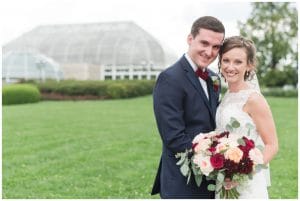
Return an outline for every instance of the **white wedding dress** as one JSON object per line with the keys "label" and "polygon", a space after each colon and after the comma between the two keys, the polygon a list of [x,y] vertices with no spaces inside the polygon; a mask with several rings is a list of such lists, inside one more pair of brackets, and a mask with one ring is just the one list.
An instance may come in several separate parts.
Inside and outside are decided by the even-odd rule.
{"label": "white wedding dress", "polygon": [[[241,90],[237,92],[231,92],[227,91],[224,96],[217,110],[216,116],[216,120],[217,132],[221,132],[226,130],[226,126],[230,121],[231,117],[233,117],[240,122],[240,127],[235,129],[233,133],[250,138],[254,141],[256,145],[260,145],[265,146],[261,138],[258,134],[254,123],[250,116],[245,112],[243,111],[243,107],[252,93],[261,93],[254,89],[247,89],[245,90]],[[268,195],[267,186],[270,186],[270,180],[269,169],[264,169],[257,173],[253,175],[253,179],[237,187],[237,189],[240,195],[239,199],[268,199]],[[250,130],[250,134],[248,137],[249,123],[255,128]],[[219,198],[219,194],[217,194],[215,198]]]}

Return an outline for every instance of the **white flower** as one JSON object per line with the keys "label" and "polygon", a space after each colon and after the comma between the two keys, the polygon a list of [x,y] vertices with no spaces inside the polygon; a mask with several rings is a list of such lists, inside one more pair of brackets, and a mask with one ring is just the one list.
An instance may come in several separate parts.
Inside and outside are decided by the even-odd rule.
{"label": "white flower", "polygon": [[194,158],[193,162],[199,167],[200,167],[201,172],[205,175],[208,176],[214,169],[211,164],[210,161],[210,157],[208,156],[204,156],[201,154],[196,154],[194,157]]}
{"label": "white flower", "polygon": [[206,136],[207,138],[207,136],[203,134],[198,134],[200,135],[197,135],[194,139],[192,143],[194,144],[198,143],[197,144],[194,149],[195,152],[197,153],[204,152],[209,148],[211,144],[211,140],[209,139],[205,139]]}
{"label": "white flower", "polygon": [[262,164],[264,163],[263,159],[263,155],[261,151],[257,148],[254,148],[249,151],[249,156],[252,161],[256,164]]}

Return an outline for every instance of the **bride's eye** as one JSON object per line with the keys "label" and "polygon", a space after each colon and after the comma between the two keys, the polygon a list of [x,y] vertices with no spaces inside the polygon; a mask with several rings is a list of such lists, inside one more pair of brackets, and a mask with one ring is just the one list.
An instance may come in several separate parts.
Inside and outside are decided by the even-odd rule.
{"label": "bride's eye", "polygon": [[243,62],[240,60],[236,60],[235,63],[237,64],[241,64]]}

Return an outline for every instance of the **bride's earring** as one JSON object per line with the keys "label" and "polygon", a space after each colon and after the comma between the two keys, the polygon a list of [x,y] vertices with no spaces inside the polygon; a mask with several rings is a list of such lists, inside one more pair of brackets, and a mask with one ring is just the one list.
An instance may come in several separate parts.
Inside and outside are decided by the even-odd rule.
{"label": "bride's earring", "polygon": [[247,80],[248,79],[250,75],[250,71],[246,71],[245,73],[244,80]]}

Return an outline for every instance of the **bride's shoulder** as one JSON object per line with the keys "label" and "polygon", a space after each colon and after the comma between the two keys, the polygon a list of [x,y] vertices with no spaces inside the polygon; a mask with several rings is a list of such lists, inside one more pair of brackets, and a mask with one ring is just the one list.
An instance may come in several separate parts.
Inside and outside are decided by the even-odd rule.
{"label": "bride's shoulder", "polygon": [[261,109],[260,108],[268,106],[268,104],[264,96],[259,92],[255,90],[253,90],[249,95],[248,100],[247,98],[247,103],[248,107],[252,108],[253,107],[257,109]]}

